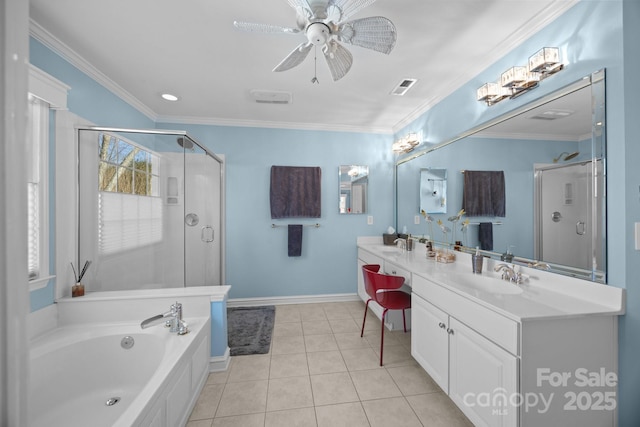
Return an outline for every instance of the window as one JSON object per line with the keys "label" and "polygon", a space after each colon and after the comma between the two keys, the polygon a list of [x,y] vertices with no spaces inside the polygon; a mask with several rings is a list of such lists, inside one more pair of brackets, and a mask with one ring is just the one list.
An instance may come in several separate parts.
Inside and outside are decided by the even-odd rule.
{"label": "window", "polygon": [[159,158],[157,154],[110,134],[103,133],[98,136],[98,188],[99,192],[98,203],[98,234],[99,250],[101,254],[113,254],[162,241],[162,205],[158,190],[159,174]]}
{"label": "window", "polygon": [[30,94],[29,99],[28,130],[27,134],[28,222],[28,274],[30,282],[49,279],[48,228],[48,217],[49,213],[48,198],[48,154],[49,104]]}

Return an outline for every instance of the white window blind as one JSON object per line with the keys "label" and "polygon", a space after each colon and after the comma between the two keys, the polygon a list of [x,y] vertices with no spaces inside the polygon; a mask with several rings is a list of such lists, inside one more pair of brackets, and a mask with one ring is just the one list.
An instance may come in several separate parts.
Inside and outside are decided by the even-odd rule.
{"label": "white window blind", "polygon": [[106,255],[133,249],[143,246],[160,242],[162,238],[162,201],[161,197],[140,196],[130,194],[100,191],[99,196],[98,222],[99,224],[98,231],[99,249],[100,253]]}
{"label": "white window blind", "polygon": [[29,280],[34,279],[39,277],[40,270],[39,253],[39,227],[39,205],[38,201],[39,197],[37,183],[29,182],[28,185],[28,266]]}
{"label": "white window blind", "polygon": [[29,94],[29,106],[27,144],[27,185],[28,205],[27,218],[28,233],[27,237],[28,243],[28,274],[29,280],[34,280],[49,274],[48,267],[48,204],[47,184],[48,172],[48,142],[49,104]]}

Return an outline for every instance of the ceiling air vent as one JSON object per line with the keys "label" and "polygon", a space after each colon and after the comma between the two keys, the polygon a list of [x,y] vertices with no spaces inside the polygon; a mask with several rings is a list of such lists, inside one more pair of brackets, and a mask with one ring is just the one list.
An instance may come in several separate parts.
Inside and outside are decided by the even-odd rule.
{"label": "ceiling air vent", "polygon": [[284,91],[264,90],[251,90],[250,93],[251,99],[257,103],[270,104],[290,104],[292,100],[292,93]]}
{"label": "ceiling air vent", "polygon": [[403,79],[391,92],[392,95],[403,96],[417,81],[417,79]]}

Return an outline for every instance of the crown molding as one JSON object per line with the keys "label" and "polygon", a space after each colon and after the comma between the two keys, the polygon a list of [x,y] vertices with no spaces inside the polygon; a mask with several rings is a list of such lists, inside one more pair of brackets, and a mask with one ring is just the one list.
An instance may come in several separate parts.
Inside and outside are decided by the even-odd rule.
{"label": "crown molding", "polygon": [[153,121],[157,121],[157,114],[134,96],[116,83],[77,53],[32,19],[30,19],[29,34],[34,38],[75,67],[84,73],[111,92],[136,109]]}
{"label": "crown molding", "polygon": [[483,61],[479,62],[477,67],[468,69],[446,86],[441,95],[428,100],[403,119],[393,126],[394,133],[399,132],[411,123],[416,120],[430,109],[477,76],[517,47],[563,14],[581,0],[558,0],[548,6],[538,14],[534,16],[523,26],[510,35],[489,54]]}
{"label": "crown molding", "polygon": [[469,136],[471,138],[484,138],[499,139],[522,140],[549,141],[557,141],[578,142],[586,139],[591,138],[591,134],[585,135],[574,136],[558,134],[559,135],[551,134],[523,133],[505,133],[485,131],[482,131]]}

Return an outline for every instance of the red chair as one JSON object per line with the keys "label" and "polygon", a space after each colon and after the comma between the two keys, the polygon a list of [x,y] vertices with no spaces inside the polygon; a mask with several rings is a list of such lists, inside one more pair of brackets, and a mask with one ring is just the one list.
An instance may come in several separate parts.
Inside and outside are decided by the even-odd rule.
{"label": "red chair", "polygon": [[380,366],[383,366],[383,355],[384,333],[385,326],[384,323],[385,316],[388,310],[402,310],[404,331],[406,333],[406,325],[405,310],[411,308],[411,298],[410,294],[397,290],[404,284],[405,280],[402,276],[387,275],[379,272],[381,265],[373,264],[362,266],[364,278],[365,289],[369,297],[366,303],[361,335],[363,338],[368,306],[370,301],[374,301],[384,308],[381,321],[381,336],[380,359]]}

